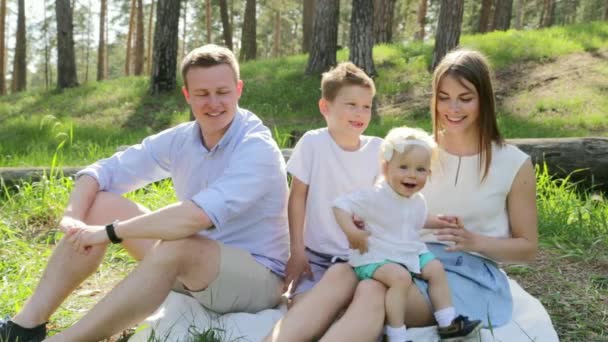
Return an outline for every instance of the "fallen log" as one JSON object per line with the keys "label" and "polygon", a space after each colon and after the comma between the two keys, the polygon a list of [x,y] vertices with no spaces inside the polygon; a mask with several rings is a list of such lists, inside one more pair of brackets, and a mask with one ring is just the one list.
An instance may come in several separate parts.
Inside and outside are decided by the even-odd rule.
{"label": "fallen log", "polygon": [[[571,180],[580,182],[587,187],[591,186],[608,192],[608,138],[594,137],[586,137],[584,138],[553,138],[531,139],[509,139],[508,142],[516,145],[525,152],[530,155],[534,163],[546,163],[550,173],[560,178],[564,178],[570,175]],[[13,167],[0,168],[0,178],[7,184],[13,184],[19,181],[35,181],[40,179],[42,175],[50,175],[50,168],[40,167],[19,168]],[[55,175],[72,176],[83,167],[64,167],[54,171]],[[283,155],[287,160],[293,149],[282,149]]]}

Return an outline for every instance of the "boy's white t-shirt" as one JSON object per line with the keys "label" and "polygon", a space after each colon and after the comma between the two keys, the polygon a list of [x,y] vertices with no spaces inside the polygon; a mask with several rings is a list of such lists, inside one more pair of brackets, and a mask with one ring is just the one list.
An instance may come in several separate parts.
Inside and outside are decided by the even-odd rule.
{"label": "boy's white t-shirt", "polygon": [[373,185],[380,172],[380,146],[383,140],[377,137],[361,136],[360,148],[356,151],[345,151],[332,139],[327,128],[308,131],[298,142],[287,164],[287,171],[308,186],[304,227],[304,242],[305,246],[315,251],[336,256],[346,256],[349,252],[349,245],[345,235],[335,220],[332,208],[332,203],[338,196]]}

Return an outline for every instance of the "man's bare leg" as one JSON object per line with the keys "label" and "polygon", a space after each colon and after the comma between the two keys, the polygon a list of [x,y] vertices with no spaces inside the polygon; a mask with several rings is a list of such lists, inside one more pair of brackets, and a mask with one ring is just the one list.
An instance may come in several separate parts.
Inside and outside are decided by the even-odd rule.
{"label": "man's bare leg", "polygon": [[350,301],[358,280],[349,264],[338,264],[331,267],[324,275],[320,282],[307,292],[305,300],[297,300],[287,313],[274,327],[270,334],[266,337],[264,341],[310,341],[322,335],[338,314]]}
{"label": "man's bare leg", "polygon": [[376,341],[382,330],[385,314],[385,308],[384,303],[385,299],[386,287],[378,281],[369,279],[360,282],[357,287],[352,301],[343,316],[334,324],[331,327],[320,341]]}
{"label": "man's bare leg", "polygon": [[162,241],[153,248],[148,253],[133,272],[119,284],[76,324],[63,332],[52,337],[47,341],[68,341],[81,342],[97,341],[110,336],[141,321],[160,306],[170,291],[176,280],[181,281],[187,288],[198,290],[206,288],[217,276],[219,271],[220,247],[217,242],[198,236],[185,239],[172,241]]}
{"label": "man's bare leg", "polygon": [[[71,293],[87,278],[97,269],[105,253],[106,246],[95,246],[88,255],[81,255],[74,250],[64,237],[54,249],[53,253],[33,294],[18,314],[11,320],[23,327],[33,327],[48,321],[50,317],[67,297]],[[106,224],[116,219],[124,220],[144,213],[148,210],[116,194],[101,192],[96,195],[95,200],[88,212],[84,223],[91,224]],[[145,252],[155,242],[143,240],[137,241],[125,241],[124,246],[137,259],[142,259]]]}

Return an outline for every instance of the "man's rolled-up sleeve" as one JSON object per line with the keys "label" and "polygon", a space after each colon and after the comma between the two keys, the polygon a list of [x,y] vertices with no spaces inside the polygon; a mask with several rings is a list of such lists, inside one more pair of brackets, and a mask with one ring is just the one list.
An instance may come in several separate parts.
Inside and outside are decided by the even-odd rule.
{"label": "man's rolled-up sleeve", "polygon": [[123,194],[140,188],[150,183],[166,178],[170,176],[169,169],[170,169],[171,151],[173,140],[173,135],[166,131],[146,138],[139,144],[131,146],[125,150],[117,153],[108,158],[100,160],[77,173],[76,178],[86,174],[96,179],[99,184],[100,190],[119,194]]}
{"label": "man's rolled-up sleeve", "polygon": [[286,177],[285,170],[280,151],[268,142],[261,139],[252,141],[248,141],[246,146],[239,149],[231,156],[228,166],[220,178],[215,181],[206,189],[194,195],[191,199],[196,205],[203,209],[212,222],[216,229],[222,229],[228,221],[242,214],[261,201],[277,187],[278,182],[285,182]]}

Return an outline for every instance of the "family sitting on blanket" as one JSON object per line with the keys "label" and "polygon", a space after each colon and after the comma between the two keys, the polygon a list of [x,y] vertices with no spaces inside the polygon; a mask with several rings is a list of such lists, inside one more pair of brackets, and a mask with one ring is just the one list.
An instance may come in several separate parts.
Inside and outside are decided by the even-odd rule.
{"label": "family sitting on blanket", "polygon": [[[537,235],[534,170],[528,156],[502,140],[497,127],[489,67],[481,54],[463,49],[449,53],[434,71],[432,107],[434,140],[438,145],[436,162],[425,166],[424,181],[410,183],[397,180],[406,170],[417,149],[397,147],[379,163],[382,140],[362,135],[370,120],[372,100],[375,93],[373,81],[351,63],[342,64],[323,76],[320,108],[328,127],[307,133],[297,145],[286,170],[293,176],[288,202],[284,160],[269,131],[255,115],[237,106],[243,87],[235,57],[229,50],[210,44],[192,51],[182,62],[183,94],[196,119],[144,139],[141,143],[81,170],[60,225],[66,236],[57,245],[35,292],[12,320],[0,322],[0,341],[42,341],[46,336],[46,322],[66,297],[99,266],[108,243],[121,243],[139,263],[135,270],[73,326],[47,340],[63,341],[97,341],[138,323],[159,307],[172,289],[193,297],[207,309],[220,313],[244,311],[255,312],[278,305],[284,285],[280,278],[285,275],[292,306],[266,338],[277,341],[342,340],[373,341],[380,335],[387,311],[389,339],[395,331],[403,341],[405,327],[440,325],[441,336],[447,339],[476,332],[481,323],[498,327],[511,319],[512,300],[506,276],[500,271],[497,262],[532,261],[536,253]],[[418,228],[427,216],[431,224],[405,243],[418,246],[414,263],[389,256],[356,269],[346,263],[350,246],[375,253],[375,228],[402,229],[383,225],[377,218]],[[373,186],[383,173],[385,181],[377,186],[416,201],[419,211],[409,208],[382,216],[380,206],[372,216],[348,217],[336,210],[350,236],[345,235],[333,214],[333,202],[340,196]],[[152,212],[121,195],[168,177],[172,178],[179,202]],[[416,146],[426,151],[433,145],[427,141]],[[425,211],[419,191],[426,197],[429,216]],[[413,232],[399,231],[403,240]],[[407,279],[404,284],[395,283],[392,278]],[[428,267],[433,267],[432,275],[425,274]],[[427,245],[415,244],[421,238]]]}

